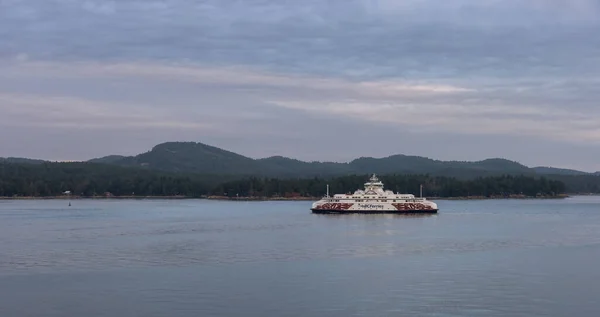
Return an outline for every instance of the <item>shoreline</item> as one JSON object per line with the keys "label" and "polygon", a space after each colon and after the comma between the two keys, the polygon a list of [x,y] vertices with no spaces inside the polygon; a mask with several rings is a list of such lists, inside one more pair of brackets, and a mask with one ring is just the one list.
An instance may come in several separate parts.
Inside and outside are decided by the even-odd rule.
{"label": "shoreline", "polygon": [[[184,199],[196,199],[226,201],[318,201],[323,197],[237,197],[215,196],[202,196],[198,197],[186,196],[112,196],[108,197],[104,196],[20,196],[12,197],[0,196],[0,200],[74,200],[133,200],[154,199],[161,200]],[[526,196],[522,195],[502,196],[494,196],[490,197],[482,196],[441,197],[423,197],[429,200],[433,201],[438,200],[496,200],[519,199],[523,200],[538,199],[563,199],[575,196],[600,196],[597,194],[563,194],[556,196]]]}

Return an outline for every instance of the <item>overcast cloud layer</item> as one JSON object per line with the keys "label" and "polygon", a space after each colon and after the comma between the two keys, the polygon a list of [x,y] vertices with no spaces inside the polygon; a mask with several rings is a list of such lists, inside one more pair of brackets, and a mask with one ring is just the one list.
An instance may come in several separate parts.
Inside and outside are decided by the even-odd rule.
{"label": "overcast cloud layer", "polygon": [[600,35],[600,1],[585,0],[464,0],[444,1],[422,0],[293,0],[159,0],[0,0],[0,156],[21,156],[59,160],[77,160],[112,154],[137,154],[162,141],[200,141],[255,157],[282,155],[309,160],[347,160],[361,156],[383,156],[400,153],[443,159],[473,160],[503,156],[530,165],[549,165],[593,171],[600,170]]}

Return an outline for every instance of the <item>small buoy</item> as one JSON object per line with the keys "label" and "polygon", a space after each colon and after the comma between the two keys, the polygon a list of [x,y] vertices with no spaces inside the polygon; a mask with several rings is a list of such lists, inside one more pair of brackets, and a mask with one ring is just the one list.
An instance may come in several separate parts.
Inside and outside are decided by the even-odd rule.
{"label": "small buoy", "polygon": [[71,206],[71,202],[69,202],[69,206]]}

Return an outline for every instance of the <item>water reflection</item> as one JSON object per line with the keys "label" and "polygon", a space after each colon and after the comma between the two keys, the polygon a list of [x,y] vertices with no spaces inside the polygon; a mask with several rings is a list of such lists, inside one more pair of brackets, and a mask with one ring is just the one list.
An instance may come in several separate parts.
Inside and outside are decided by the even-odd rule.
{"label": "water reflection", "polygon": [[178,317],[197,316],[394,316],[401,312],[408,316],[438,316],[442,313],[457,316],[600,316],[600,308],[595,297],[600,293],[600,272],[597,268],[600,259],[600,201],[586,200],[586,204],[564,201],[468,201],[444,202],[441,214],[309,214],[304,203],[287,203],[173,202],[123,201],[113,203],[94,201],[77,202],[77,211],[49,202],[9,202],[0,204],[0,310],[0,316],[80,316],[95,312],[113,317],[133,315]]}

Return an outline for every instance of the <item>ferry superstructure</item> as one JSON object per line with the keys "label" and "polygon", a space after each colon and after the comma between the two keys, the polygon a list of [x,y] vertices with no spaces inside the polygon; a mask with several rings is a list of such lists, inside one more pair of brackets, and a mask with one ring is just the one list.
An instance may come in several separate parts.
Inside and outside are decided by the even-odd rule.
{"label": "ferry superstructure", "polygon": [[384,190],[384,186],[374,173],[370,180],[364,184],[364,190],[358,189],[352,194],[336,194],[329,197],[329,185],[327,188],[327,194],[320,200],[313,203],[311,209],[313,213],[438,213],[438,208],[437,204],[422,197],[416,197],[411,194],[405,194],[395,193],[390,190]]}

